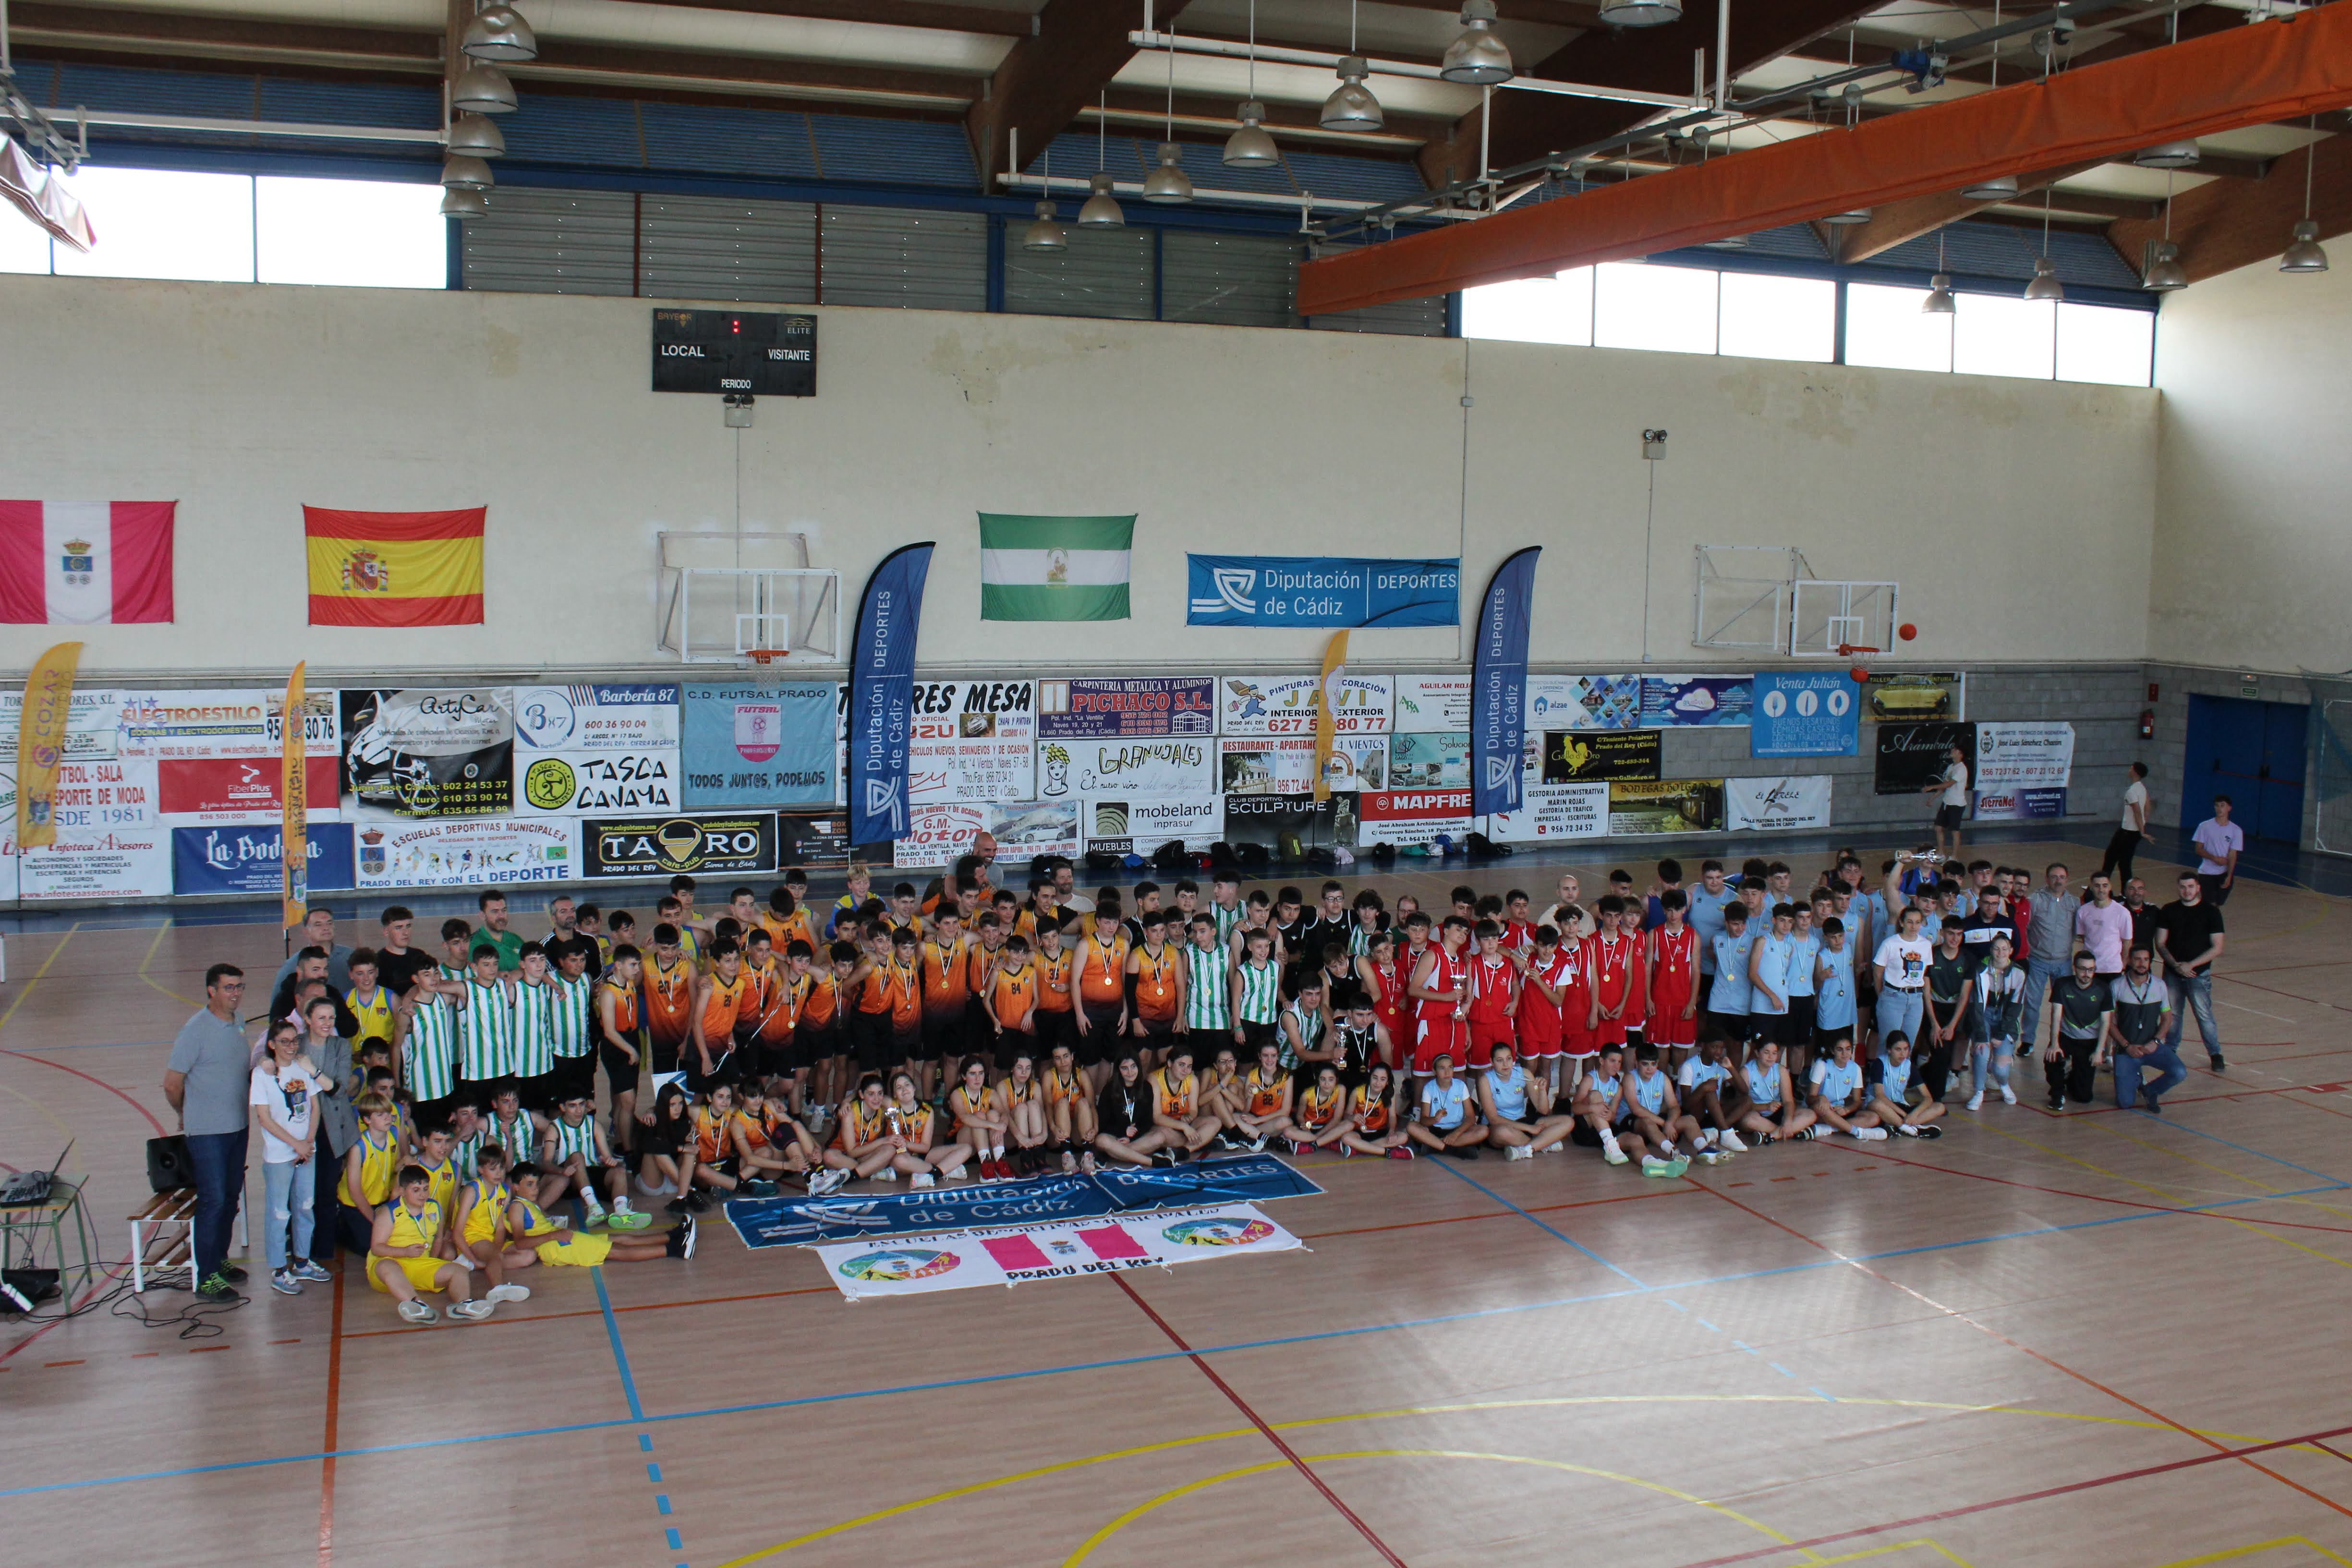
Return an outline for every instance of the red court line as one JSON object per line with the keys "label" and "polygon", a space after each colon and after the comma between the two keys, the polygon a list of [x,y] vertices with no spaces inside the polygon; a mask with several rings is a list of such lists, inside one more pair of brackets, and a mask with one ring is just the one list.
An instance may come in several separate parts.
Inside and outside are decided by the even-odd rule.
{"label": "red court line", "polygon": [[1405,1563],[1312,1469],[1302,1458],[1200,1356],[1132,1287],[1122,1274],[1114,1274],[1110,1278],[1166,1336],[1254,1426],[1285,1458],[1393,1568],[1408,1568]]}
{"label": "red court line", "polygon": [[[1298,1233],[1301,1240],[1363,1235],[1472,1221],[1515,1218],[1515,1211],[1504,1210],[1387,1225],[1317,1233]],[[1593,1200],[1588,1200],[1528,1208],[1517,1213],[1537,1214],[1629,1202],[1643,1201],[1686,1194],[1687,1189],[1664,1189]]]}
{"label": "red court line", "polygon": [[2275,987],[2261,985],[2249,981],[2239,980],[2234,973],[2215,977],[2231,980],[2251,989],[2315,1005],[2326,1006],[2337,1011],[2352,1012],[2352,1007],[2282,990]]}
{"label": "red court line", "polygon": [[[2207,1454],[1905,1519],[1687,1563],[1684,1568],[1714,1568],[1792,1552],[1802,1552],[1896,1530],[1902,1530],[2235,1458],[2250,1460],[2249,1456],[2278,1449],[2309,1446],[2325,1447],[2320,1439],[2352,1433],[2352,1427],[2339,1427],[2313,1434]],[[2251,1467],[2273,1474],[2261,1466]]]}
{"label": "red court line", "polygon": [[[1726,1202],[1913,1298],[1924,1305],[1964,1323],[2125,1405],[2210,1447],[2222,1457],[2238,1457],[2221,1444],[2028,1345],[1927,1296],[1864,1263],[1841,1255],[1832,1248],[1703,1184],[1696,1184]],[[2352,1518],[2351,1510],[2267,1467],[2244,1458],[2241,1462],[2347,1518]],[[2326,1431],[2320,1436],[2336,1435]]]}
{"label": "red court line", "polygon": [[[2151,1212],[2231,1221],[2235,1223],[2254,1223],[2239,1216],[2207,1209],[2171,1205],[2071,1191],[1948,1167],[1938,1166],[1864,1147],[1852,1152],[1893,1163],[1936,1173],[2004,1185],[2030,1191]],[[2296,1228],[2352,1235],[2352,1227],[2264,1219],[2258,1223],[2275,1228]],[[2252,1202],[2278,1194],[2250,1194],[2247,1198]]]}
{"label": "red court line", "polygon": [[147,1121],[157,1137],[167,1135],[164,1127],[146,1107],[124,1090],[80,1070],[41,1058],[13,1050],[0,1049],[0,1056],[12,1057],[63,1071],[94,1084],[129,1103]]}
{"label": "red court line", "polygon": [[[2323,1085],[2295,1085],[2269,1089],[2252,1089],[2221,1093],[2193,1096],[2173,1094],[2163,1096],[2163,1103],[2168,1106],[2231,1101],[2263,1096],[2309,1091],[2326,1091]],[[2053,1112],[2038,1106],[2020,1106],[2049,1120],[2073,1120],[2095,1116],[2127,1113],[2123,1107],[2105,1105],[2087,1110]],[[2200,1074],[2231,1082],[2227,1074],[2215,1074],[2209,1068],[2191,1068],[2192,1074]]]}
{"label": "red court line", "polygon": [[348,1266],[338,1268],[333,1279],[322,1450],[321,1492],[318,1538],[320,1568],[330,1568],[332,1562],[333,1514],[338,1442],[341,1362],[345,1286]]}

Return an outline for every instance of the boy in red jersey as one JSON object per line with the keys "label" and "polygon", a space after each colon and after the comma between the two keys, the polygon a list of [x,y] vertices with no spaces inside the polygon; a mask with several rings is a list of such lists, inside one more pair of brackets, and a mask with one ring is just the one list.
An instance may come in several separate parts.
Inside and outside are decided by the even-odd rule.
{"label": "boy in red jersey", "polygon": [[1502,928],[1494,919],[1482,919],[1474,929],[1476,951],[1468,963],[1468,996],[1465,1016],[1468,1044],[1467,1066],[1473,1070],[1484,1071],[1491,1065],[1493,1049],[1496,1045],[1511,1046],[1517,1043],[1516,1021],[1521,982],[1516,966],[1502,949]]}
{"label": "boy in red jersey", "polygon": [[1459,1060],[1467,1051],[1464,1021],[1466,1016],[1468,957],[1465,950],[1471,928],[1468,919],[1457,914],[1446,916],[1441,928],[1441,939],[1423,952],[1408,981],[1407,994],[1416,1006],[1416,1024],[1412,1068],[1416,1077],[1427,1077],[1435,1072],[1435,1058],[1442,1053]]}
{"label": "boy in red jersey", "polygon": [[1669,887],[1658,896],[1664,922],[1639,938],[1645,946],[1647,994],[1645,1040],[1665,1049],[1668,1071],[1676,1071],[1696,1040],[1698,1000],[1697,973],[1698,952],[1696,931],[1686,923],[1687,896],[1679,887]]}

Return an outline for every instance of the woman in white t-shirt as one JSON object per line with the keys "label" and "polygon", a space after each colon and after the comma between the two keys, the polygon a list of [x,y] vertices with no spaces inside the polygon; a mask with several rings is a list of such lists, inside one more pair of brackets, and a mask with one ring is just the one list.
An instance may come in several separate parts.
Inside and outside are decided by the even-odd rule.
{"label": "woman in white t-shirt", "polygon": [[[252,1071],[248,1101],[262,1141],[268,1214],[264,1236],[272,1289],[288,1295],[299,1295],[304,1280],[326,1280],[331,1277],[310,1258],[314,1219],[312,1167],[317,1125],[313,1098],[330,1087],[300,1051],[302,1034],[290,1020],[271,1023],[262,1060]],[[292,1257],[301,1261],[289,1267],[289,1230]]]}
{"label": "woman in white t-shirt", "polygon": [[1923,1013],[1926,973],[1934,949],[1922,934],[1924,915],[1916,907],[1906,907],[1901,910],[1895,931],[1881,942],[1873,959],[1879,976],[1875,1016],[1879,1041],[1898,1031],[1910,1039],[1918,1039]]}

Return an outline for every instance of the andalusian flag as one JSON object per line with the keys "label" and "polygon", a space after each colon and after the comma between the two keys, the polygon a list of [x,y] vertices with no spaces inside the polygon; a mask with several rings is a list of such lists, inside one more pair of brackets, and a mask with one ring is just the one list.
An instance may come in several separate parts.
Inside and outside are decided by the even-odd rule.
{"label": "andalusian flag", "polygon": [[1135,517],[1057,517],[981,513],[982,619],[1084,621],[1129,618],[1130,550]]}
{"label": "andalusian flag", "polygon": [[483,620],[485,508],[430,512],[365,512],[304,507],[309,567],[310,624],[316,626],[416,626],[482,624]]}

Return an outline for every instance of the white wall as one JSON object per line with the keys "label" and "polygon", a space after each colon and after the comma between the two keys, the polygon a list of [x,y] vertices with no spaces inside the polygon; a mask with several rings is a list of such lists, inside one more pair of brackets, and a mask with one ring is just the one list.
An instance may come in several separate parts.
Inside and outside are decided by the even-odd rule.
{"label": "white wall", "polygon": [[2266,672],[2352,668],[2352,620],[2344,614],[2344,593],[2352,577],[2352,534],[2345,514],[2352,489],[2352,440],[2347,440],[2344,415],[2352,403],[2352,257],[2338,241],[2333,272],[2284,276],[2270,260],[2198,284],[2165,300],[2157,338],[2156,380],[2163,394],[2159,494],[2149,626],[2149,657],[2161,660]]}
{"label": "white wall", "polygon": [[[831,309],[822,310],[818,398],[761,401],[752,431],[724,430],[716,399],[648,393],[649,305],[644,300],[0,277],[0,366],[20,397],[0,434],[6,495],[61,499],[179,499],[178,624],[89,629],[83,668],[119,675],[267,673],[309,658],[315,680],[348,672],[656,668],[656,532],[742,528],[802,531],[854,597],[877,558],[908,540],[938,539],[920,654],[928,665],[1308,664],[1321,632],[1192,632],[1182,625],[1184,552],[1461,555],[1472,594],[1511,549],[1544,543],[1532,657],[1541,664],[1626,665],[1641,657],[1645,485],[1638,430],[1665,426],[1673,456],[1656,469],[1651,654],[1683,667],[1751,663],[1689,649],[1693,543],[1796,544],[1822,575],[1899,579],[1918,659],[1971,663],[2143,657],[2156,468],[2156,394],[2143,390],[1614,351],[1045,318]],[[488,625],[428,632],[307,626],[300,504],[380,510],[489,506]],[[1139,513],[1133,623],[1064,629],[977,621],[977,510]],[[1448,663],[1461,640],[1452,628],[1358,634],[1359,663]],[[0,627],[0,667],[26,667],[49,628]]]}

